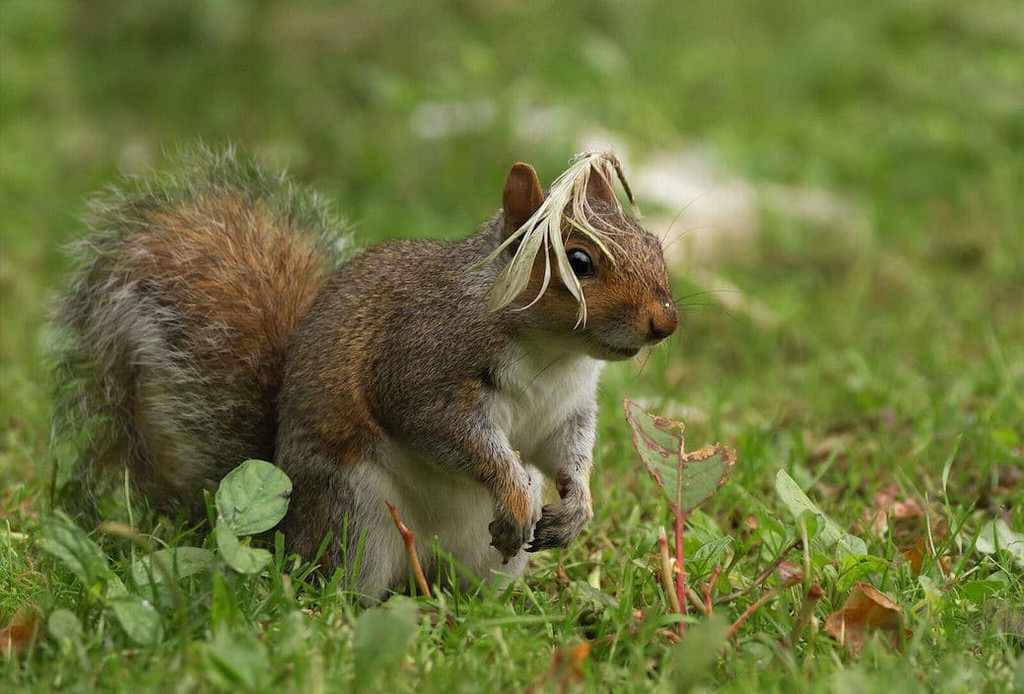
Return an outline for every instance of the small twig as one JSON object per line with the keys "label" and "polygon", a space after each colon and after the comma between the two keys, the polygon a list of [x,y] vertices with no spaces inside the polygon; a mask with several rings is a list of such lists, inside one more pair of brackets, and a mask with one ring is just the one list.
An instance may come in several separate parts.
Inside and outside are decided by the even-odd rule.
{"label": "small twig", "polygon": [[714,601],[715,604],[721,604],[730,602],[745,595],[767,580],[789,552],[799,546],[802,542],[799,538],[790,543],[754,581],[749,585]]}
{"label": "small twig", "polygon": [[722,572],[723,568],[721,565],[717,565],[708,583],[704,586],[703,591],[705,610],[705,614],[709,617],[713,616],[712,593]]}
{"label": "small twig", "polygon": [[660,527],[658,540],[660,553],[661,566],[660,577],[662,585],[670,606],[674,614],[681,614],[679,599],[673,587],[673,578],[674,568],[669,553],[667,537],[664,527]]}
{"label": "small twig", "polygon": [[824,596],[824,592],[820,586],[816,584],[812,584],[806,595],[805,599],[790,634],[788,642],[791,646],[797,642],[813,615],[814,610],[818,602]]}
{"label": "small twig", "polygon": [[386,502],[393,520],[397,528],[403,539],[417,585],[420,592],[427,597],[431,596],[430,590],[417,555],[414,542],[414,534],[402,521],[395,505],[388,501]]}
{"label": "small twig", "polygon": [[763,595],[743,612],[740,616],[731,626],[727,634],[727,638],[731,639],[735,634],[738,629],[755,611],[777,595],[779,591],[779,587],[772,587]]}
{"label": "small twig", "polygon": [[732,638],[739,627],[745,621],[758,609],[762,606],[769,600],[774,597],[782,590],[790,588],[798,584],[804,579],[800,576],[783,581],[780,585],[770,589],[749,607],[744,612],[733,624],[730,628],[728,634],[728,638]]}
{"label": "small twig", "polygon": [[810,550],[808,532],[805,518],[801,516],[800,520],[803,562],[804,584],[805,590],[809,596],[812,588],[812,580]]}
{"label": "small twig", "polygon": [[688,585],[686,589],[686,594],[689,601],[699,611],[706,616],[711,616],[707,611],[707,607],[695,590]]}

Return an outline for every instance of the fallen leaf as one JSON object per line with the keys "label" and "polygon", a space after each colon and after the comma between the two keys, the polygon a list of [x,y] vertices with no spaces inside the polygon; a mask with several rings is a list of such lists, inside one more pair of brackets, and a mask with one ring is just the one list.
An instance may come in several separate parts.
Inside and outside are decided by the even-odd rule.
{"label": "fallen leaf", "polygon": [[27,607],[18,612],[5,627],[0,628],[0,654],[6,657],[10,657],[21,654],[33,641],[42,624],[41,614],[35,607]]}
{"label": "fallen leaf", "polygon": [[803,568],[801,566],[783,559],[778,565],[778,571],[780,579],[783,585],[787,587],[803,582],[804,578]]}
{"label": "fallen leaf", "polygon": [[924,515],[924,508],[913,498],[898,499],[898,488],[895,483],[875,492],[875,504],[873,508],[866,509],[864,514],[866,525],[871,533],[881,537],[888,529],[890,520],[900,522],[919,518]]}
{"label": "fallen leaf", "polygon": [[920,536],[917,540],[910,548],[902,552],[902,555],[909,564],[914,574],[917,575],[921,573],[924,558],[930,554],[926,536]]}
{"label": "fallen leaf", "polygon": [[561,647],[555,650],[552,656],[550,667],[531,686],[526,689],[527,694],[537,691],[546,691],[563,692],[568,690],[572,685],[583,681],[585,677],[583,665],[591,650],[590,643],[582,642],[569,647]]}
{"label": "fallen leaf", "polygon": [[903,640],[912,636],[914,632],[902,626],[902,609],[887,596],[867,583],[857,583],[841,609],[829,615],[826,620],[824,628],[827,633],[845,646],[854,657],[860,654],[871,632],[880,631],[888,636],[893,647],[898,646]]}

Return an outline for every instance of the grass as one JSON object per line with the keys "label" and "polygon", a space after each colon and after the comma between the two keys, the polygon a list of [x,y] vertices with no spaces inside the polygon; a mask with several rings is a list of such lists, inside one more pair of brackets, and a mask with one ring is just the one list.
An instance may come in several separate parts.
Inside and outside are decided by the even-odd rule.
{"label": "grass", "polygon": [[[1024,688],[1024,571],[1011,554],[978,552],[974,536],[995,518],[1024,532],[1024,73],[1018,3],[1013,0],[889,2],[568,2],[530,6],[504,2],[347,4],[35,2],[13,0],[0,9],[0,428],[0,628],[25,605],[39,608],[49,625],[25,655],[0,661],[0,690],[378,689],[455,691],[557,689],[562,678],[579,690],[642,691],[691,685],[728,691],[1006,691]],[[594,125],[622,134],[634,161],[691,142],[707,149],[732,173],[756,182],[831,189],[853,203],[870,228],[859,238],[774,208],[761,211],[755,235],[700,260],[732,293],[695,281],[692,267],[678,266],[674,281],[685,306],[682,332],[640,364],[614,366],[603,379],[593,524],[572,549],[538,554],[528,577],[503,593],[466,591],[365,612],[343,591],[304,584],[293,561],[276,552],[272,571],[248,577],[223,567],[184,578],[179,589],[153,596],[163,638],[143,647],[130,639],[99,593],[39,546],[57,522],[46,500],[49,469],[44,315],[69,263],[60,248],[79,233],[84,199],[122,171],[142,171],[159,162],[161,150],[196,140],[237,143],[320,188],[354,221],[360,242],[407,236],[450,237],[467,233],[498,206],[508,164],[527,159],[550,182]],[[718,561],[729,566],[715,594],[746,587],[801,530],[773,489],[777,469],[786,470],[836,523],[866,540],[870,559],[846,564],[818,543],[810,554],[813,576],[826,592],[815,613],[819,622],[843,604],[855,579],[872,583],[901,606],[913,635],[898,649],[875,637],[857,658],[821,632],[784,647],[802,597],[794,587],[753,614],[724,653],[700,667],[698,638],[681,650],[658,632],[672,623],[655,573],[657,529],[671,518],[631,448],[620,402],[627,396],[687,422],[690,447],[717,440],[736,446],[740,460],[732,480],[692,518],[687,540],[691,581],[701,586]],[[915,575],[899,551],[924,532],[898,526],[878,537],[861,527],[878,491],[892,485],[953,527]],[[140,548],[210,543],[204,532],[141,519],[136,540],[84,527],[131,595],[142,595],[129,570]],[[580,676],[550,671],[555,653],[589,643]],[[445,135],[431,118],[460,103],[461,125]],[[715,610],[731,622],[761,593],[756,590]],[[755,299],[773,314],[772,323],[743,308]]]}

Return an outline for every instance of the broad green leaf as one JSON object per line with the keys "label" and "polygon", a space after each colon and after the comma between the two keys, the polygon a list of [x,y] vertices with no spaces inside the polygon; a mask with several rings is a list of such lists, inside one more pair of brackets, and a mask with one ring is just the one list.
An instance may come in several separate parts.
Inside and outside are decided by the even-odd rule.
{"label": "broad green leaf", "polygon": [[285,473],[270,463],[259,460],[247,460],[233,470],[221,481],[215,498],[219,521],[227,524],[236,537],[264,532],[274,527],[285,516],[292,487],[291,482]]}
{"label": "broad green leaf", "polygon": [[82,584],[88,588],[108,578],[111,574],[106,556],[100,547],[88,537],[88,535],[64,514],[58,513],[55,520],[47,526],[39,545],[42,549],[56,558],[69,568]]}
{"label": "broad green leaf", "polygon": [[805,511],[809,511],[817,517],[821,526],[818,535],[829,547],[835,545],[846,554],[857,556],[867,555],[867,547],[863,540],[852,535],[843,530],[833,521],[810,499],[790,476],[784,470],[780,469],[777,474],[775,488],[777,495],[797,521]]}
{"label": "broad green leaf", "polygon": [[361,614],[355,624],[353,636],[353,647],[355,674],[354,681],[364,688],[373,689],[372,683],[376,680],[378,673],[387,670],[403,658],[416,629],[418,620],[418,609],[416,603],[409,599],[392,598],[385,606],[368,609]]}
{"label": "broad green leaf", "polygon": [[691,691],[710,672],[718,657],[719,652],[726,643],[729,624],[720,614],[715,616],[689,628],[684,637],[673,649],[671,664],[669,668],[667,682],[669,690],[682,694]]}
{"label": "broad green leaf", "polygon": [[142,558],[133,565],[133,577],[136,585],[144,585],[152,582],[163,583],[169,577],[180,579],[199,573],[209,567],[214,562],[214,556],[212,552],[206,549],[187,546],[159,550]]}
{"label": "broad green leaf", "polygon": [[69,610],[61,608],[56,610],[51,613],[47,621],[47,629],[50,636],[55,640],[59,642],[65,641],[76,642],[82,635],[83,630],[81,623],[75,614]]}
{"label": "broad green leaf", "polygon": [[840,574],[836,582],[837,591],[844,592],[851,589],[856,583],[865,581],[868,576],[884,573],[890,566],[889,560],[869,555],[844,556],[840,562]]}
{"label": "broad green leaf", "polygon": [[1006,586],[1002,582],[997,580],[976,580],[962,583],[956,587],[958,592],[965,597],[975,603],[983,603],[988,597],[1001,590]]}
{"label": "broad green leaf", "polygon": [[695,572],[704,573],[712,570],[714,566],[724,563],[724,557],[733,544],[733,537],[725,536],[706,543],[697,548],[687,559],[687,572]]}
{"label": "broad green leaf", "polygon": [[240,573],[249,574],[257,573],[272,560],[271,554],[266,550],[245,545],[236,537],[231,528],[219,521],[214,531],[220,555],[231,568]]}
{"label": "broad green leaf", "polygon": [[158,612],[151,603],[134,594],[130,594],[119,578],[113,575],[106,585],[106,602],[117,621],[131,641],[139,645],[150,646],[158,644],[163,638],[162,621]]}
{"label": "broad green leaf", "polygon": [[633,402],[625,400],[626,419],[631,426],[634,445],[649,472],[659,484],[668,502],[682,514],[688,514],[716,492],[725,481],[736,459],[734,451],[721,445],[709,445],[691,453],[684,453],[684,424],[666,418],[649,414]]}
{"label": "broad green leaf", "polygon": [[990,522],[983,526],[976,540],[975,547],[979,552],[986,554],[992,554],[999,550],[1007,551],[1019,566],[1024,567],[1024,534],[1015,532],[1004,520],[1000,519]]}
{"label": "broad green leaf", "polygon": [[202,647],[202,652],[207,662],[207,670],[222,691],[262,691],[273,690],[268,685],[268,665],[267,648],[250,629],[239,629],[231,631],[226,628],[216,629],[213,639]]}

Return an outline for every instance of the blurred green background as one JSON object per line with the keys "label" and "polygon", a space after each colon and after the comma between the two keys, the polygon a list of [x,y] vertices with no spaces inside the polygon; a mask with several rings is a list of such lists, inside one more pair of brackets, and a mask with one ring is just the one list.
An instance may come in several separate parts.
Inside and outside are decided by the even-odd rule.
{"label": "blurred green background", "polygon": [[[679,3],[673,0],[526,2],[502,0],[275,3],[236,0],[116,2],[5,1],[0,8],[0,214],[1,224],[0,471],[6,480],[35,480],[47,441],[43,317],[69,263],[61,247],[79,235],[86,197],[123,173],[141,173],[161,164],[163,152],[197,141],[238,144],[322,191],[352,220],[360,243],[395,236],[451,237],[466,234],[497,208],[506,167],[517,159],[531,161],[549,182],[592,132],[612,137],[632,174],[654,161],[696,151],[710,163],[692,195],[653,197],[634,179],[643,208],[653,220],[678,218],[669,235],[717,232],[687,215],[700,205],[722,212],[722,177],[756,192],[754,208],[737,239],[674,264],[678,291],[712,291],[684,314],[684,331],[639,374],[618,366],[609,378],[610,399],[629,394],[692,405],[707,416],[692,417],[702,436],[745,436],[809,426],[821,436],[852,421],[874,421],[885,408],[927,420],[919,436],[947,444],[964,423],[938,418],[998,402],[1001,456],[1020,447],[1019,397],[991,398],[1020,380],[1024,305],[1024,13],[1018,0],[870,2],[752,0]],[[786,192],[816,191],[837,204],[824,216],[789,214]]]}
{"label": "blurred green background", "polygon": [[[521,690],[543,674],[556,647],[601,635],[586,667],[590,684],[616,691],[646,691],[671,668],[670,642],[635,635],[635,608],[653,625],[665,609],[648,564],[667,509],[634,455],[620,408],[624,396],[686,423],[690,448],[718,439],[739,449],[734,478],[691,521],[698,547],[713,537],[736,540],[736,586],[762,573],[775,539],[794,533],[772,490],[777,469],[783,468],[842,526],[860,534],[881,489],[923,502],[940,500],[965,531],[934,543],[953,556],[955,577],[933,560],[919,577],[908,568],[892,535],[870,540],[883,569],[869,577],[903,606],[917,636],[903,654],[881,645],[856,665],[822,636],[802,650],[782,647],[795,602],[766,607],[742,628],[738,649],[715,670],[716,683],[737,691],[796,691],[826,687],[831,691],[1001,691],[1024,679],[1019,612],[994,612],[1000,604],[1020,605],[1019,571],[971,550],[971,534],[996,518],[1024,530],[1024,11],[1021,0],[661,0],[260,2],[240,0],[0,0],[0,530],[9,529],[0,559],[0,625],[25,604],[73,607],[85,620],[89,655],[76,658],[43,642],[35,658],[9,668],[22,684],[168,689],[168,677],[185,690],[220,681],[221,666],[197,667],[194,657],[224,647],[251,675],[303,691],[350,682],[347,636],[356,614],[333,596],[304,588],[299,602],[264,600],[278,575],[241,584],[231,614],[205,581],[192,583],[196,620],[153,650],[131,648],[95,614],[95,600],[38,549],[50,463],[45,316],[70,264],[64,247],[82,234],[87,197],[119,178],[164,165],[167,153],[201,140],[218,147],[232,143],[322,191],[351,221],[360,245],[391,237],[458,237],[497,211],[508,165],[526,159],[547,183],[587,144],[612,143],[622,158],[650,228],[664,237],[683,320],[680,332],[645,358],[608,368],[602,382],[593,522],[573,548],[534,555],[530,578],[512,597],[471,602],[462,621],[422,622],[413,669],[395,670],[405,687],[471,691],[485,681]],[[818,577],[829,592],[818,614],[837,609],[846,596],[828,559]],[[283,633],[304,646],[294,658],[263,646]],[[595,613],[589,596],[597,585],[616,607]],[[238,640],[210,636],[211,625],[233,628]],[[983,588],[968,601],[964,578]],[[842,580],[870,580],[862,570]]]}

